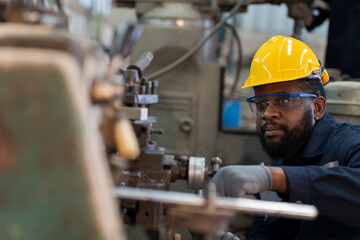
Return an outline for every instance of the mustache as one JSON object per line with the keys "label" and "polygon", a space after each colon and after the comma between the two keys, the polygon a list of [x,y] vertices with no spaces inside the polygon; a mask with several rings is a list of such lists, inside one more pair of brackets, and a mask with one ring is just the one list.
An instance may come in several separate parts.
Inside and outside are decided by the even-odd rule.
{"label": "mustache", "polygon": [[275,127],[285,131],[289,130],[288,129],[288,127],[286,125],[277,123],[271,121],[263,123],[259,128],[258,126],[258,132],[262,134],[262,136],[265,132],[267,127]]}

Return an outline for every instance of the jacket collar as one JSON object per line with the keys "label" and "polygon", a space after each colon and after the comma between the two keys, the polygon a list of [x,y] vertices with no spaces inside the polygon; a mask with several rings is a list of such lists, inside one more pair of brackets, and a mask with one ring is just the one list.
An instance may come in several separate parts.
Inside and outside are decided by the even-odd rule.
{"label": "jacket collar", "polygon": [[335,118],[330,115],[326,112],[325,113],[321,119],[317,121],[302,151],[300,155],[301,158],[313,158],[318,156],[324,153],[325,146],[328,139],[328,135],[332,133],[338,122],[335,119]]}
{"label": "jacket collar", "polygon": [[[299,157],[304,160],[307,159],[316,159],[324,153],[327,141],[329,136],[338,123],[335,118],[330,115],[326,111],[321,119],[317,121]],[[271,166],[279,166],[284,165],[284,159],[272,159]],[[316,164],[313,161],[312,164]]]}

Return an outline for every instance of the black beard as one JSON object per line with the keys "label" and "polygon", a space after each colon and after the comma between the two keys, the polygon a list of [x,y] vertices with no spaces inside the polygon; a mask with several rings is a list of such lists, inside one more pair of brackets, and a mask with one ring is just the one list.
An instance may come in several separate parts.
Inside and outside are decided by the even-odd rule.
{"label": "black beard", "polygon": [[[280,158],[284,159],[284,165],[299,165],[295,162],[288,162],[288,158],[291,156],[296,155],[297,151],[299,151],[299,145],[302,145],[306,141],[310,134],[312,130],[313,124],[312,114],[306,112],[303,117],[298,126],[290,130],[289,130],[287,126],[282,124],[278,124],[273,122],[267,122],[262,126],[256,128],[258,133],[261,144],[264,151],[273,159]],[[265,133],[265,129],[267,125],[274,125],[280,128],[284,131],[284,135],[279,141],[275,142],[267,142],[264,135]],[[293,161],[295,161],[296,157]]]}

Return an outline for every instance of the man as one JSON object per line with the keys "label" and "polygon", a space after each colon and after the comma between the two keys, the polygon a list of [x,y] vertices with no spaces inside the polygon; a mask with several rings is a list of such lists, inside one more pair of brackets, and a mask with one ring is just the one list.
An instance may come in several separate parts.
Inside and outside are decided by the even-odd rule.
{"label": "man", "polygon": [[319,217],[313,221],[305,221],[263,216],[257,216],[254,221],[252,239],[276,239],[280,240],[307,239],[315,240],[332,239],[348,240],[353,239],[360,239],[360,157],[360,127],[338,122],[326,112],[326,96],[323,86],[329,79],[328,74],[309,47],[300,41],[287,37],[277,36],[272,38],[261,47],[255,55],[251,65],[250,74],[243,88],[253,87],[256,95],[248,99],[256,117],[256,128],[263,148],[272,159],[271,166],[230,166],[222,168],[212,179],[216,186],[218,192],[221,196],[240,197],[253,197],[253,194],[265,192],[269,190],[277,192],[284,201],[302,203],[315,205],[319,211]]}

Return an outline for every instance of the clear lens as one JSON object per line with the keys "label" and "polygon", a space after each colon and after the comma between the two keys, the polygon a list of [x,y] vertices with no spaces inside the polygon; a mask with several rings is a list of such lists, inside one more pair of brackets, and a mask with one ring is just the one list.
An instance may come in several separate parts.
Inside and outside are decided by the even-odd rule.
{"label": "clear lens", "polygon": [[251,111],[256,114],[259,115],[263,114],[270,104],[274,111],[281,112],[288,112],[299,105],[300,101],[300,97],[278,96],[274,95],[276,96],[272,96],[260,97],[249,100],[249,103]]}

